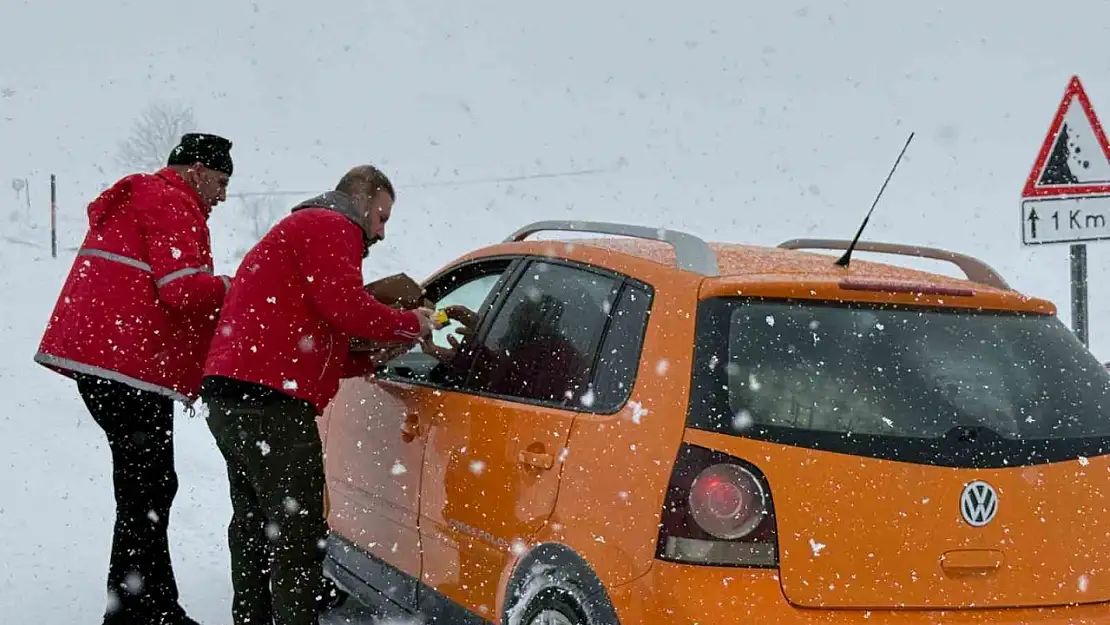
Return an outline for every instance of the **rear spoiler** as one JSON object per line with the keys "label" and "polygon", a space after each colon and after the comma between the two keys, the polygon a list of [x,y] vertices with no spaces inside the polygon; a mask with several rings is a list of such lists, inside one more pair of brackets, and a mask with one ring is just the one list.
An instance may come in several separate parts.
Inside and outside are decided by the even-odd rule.
{"label": "rear spoiler", "polygon": [[[986,263],[974,257],[937,248],[890,243],[861,241],[856,244],[855,249],[861,251],[932,259],[946,261],[958,266],[970,281],[1004,290],[1012,290],[1003,277]],[[798,238],[779,243],[778,248],[794,250],[807,249],[846,250],[852,242],[848,240]]]}

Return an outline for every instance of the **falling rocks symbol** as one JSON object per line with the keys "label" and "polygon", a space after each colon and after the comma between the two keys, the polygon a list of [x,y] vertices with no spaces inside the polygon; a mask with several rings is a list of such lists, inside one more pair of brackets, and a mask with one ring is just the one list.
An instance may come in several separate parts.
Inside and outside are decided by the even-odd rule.
{"label": "falling rocks symbol", "polygon": [[[1073,149],[1078,150],[1070,140],[1070,130],[1068,124],[1064,123],[1057,137],[1043,172],[1039,180],[1039,185],[1073,185],[1078,183],[1079,179],[1072,171],[1070,163]],[[1083,165],[1089,168],[1089,161]]]}

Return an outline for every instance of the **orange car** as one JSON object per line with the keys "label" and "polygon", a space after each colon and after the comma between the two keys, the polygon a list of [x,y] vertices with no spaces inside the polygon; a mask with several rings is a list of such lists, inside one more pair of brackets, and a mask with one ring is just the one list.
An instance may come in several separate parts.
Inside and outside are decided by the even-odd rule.
{"label": "orange car", "polygon": [[[970,257],[928,248],[862,243],[855,249],[952,261],[968,275],[964,280],[873,262],[834,263],[834,257],[799,249],[845,249],[844,241],[794,240],[773,248],[710,243],[680,232],[593,222],[540,222],[521,229],[504,242],[466,255],[435,274],[424,286],[438,306],[462,305],[480,314],[474,336],[450,359],[415,349],[385,364],[372,380],[348,379],[322,419],[331,527],[327,573],[359,600],[426,616],[430,622],[537,625],[798,623],[995,624],[1110,623],[1110,374],[1056,317],[1053,304],[1014,292],[990,267]],[[527,241],[544,229],[608,235],[587,241]],[[435,343],[446,349],[454,324],[436,333]]]}

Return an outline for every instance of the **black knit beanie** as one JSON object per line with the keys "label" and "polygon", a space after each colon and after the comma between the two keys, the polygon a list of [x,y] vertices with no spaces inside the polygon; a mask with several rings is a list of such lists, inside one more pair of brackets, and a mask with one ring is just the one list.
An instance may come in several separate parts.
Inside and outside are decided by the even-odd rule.
{"label": "black knit beanie", "polygon": [[232,142],[225,138],[213,134],[195,133],[189,133],[182,136],[179,144],[171,151],[166,165],[191,165],[199,163],[210,169],[232,175],[233,171],[233,165],[230,153]]}

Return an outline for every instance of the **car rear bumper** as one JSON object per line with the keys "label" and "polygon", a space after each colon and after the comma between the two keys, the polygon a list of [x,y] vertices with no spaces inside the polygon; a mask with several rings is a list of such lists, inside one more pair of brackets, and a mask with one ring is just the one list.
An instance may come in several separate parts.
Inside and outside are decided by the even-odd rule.
{"label": "car rear bumper", "polygon": [[942,621],[946,625],[980,624],[1005,625],[1110,625],[1110,603],[1038,609],[982,609],[943,611],[937,610],[846,610],[800,609],[789,604],[782,595],[777,571],[688,566],[656,561],[647,575],[625,585],[610,589],[611,600],[623,625],[646,623],[662,625],[697,623],[701,625],[732,625],[738,623],[774,623],[778,625],[827,625],[831,624],[860,625],[934,625]]}

